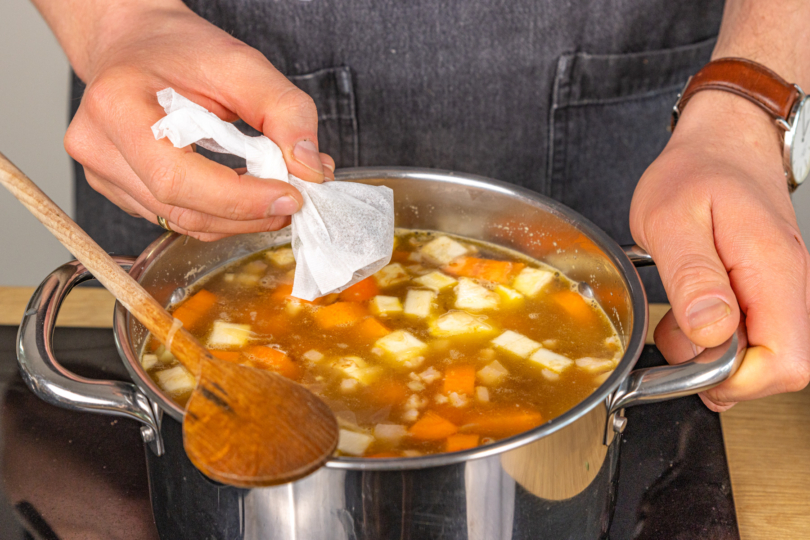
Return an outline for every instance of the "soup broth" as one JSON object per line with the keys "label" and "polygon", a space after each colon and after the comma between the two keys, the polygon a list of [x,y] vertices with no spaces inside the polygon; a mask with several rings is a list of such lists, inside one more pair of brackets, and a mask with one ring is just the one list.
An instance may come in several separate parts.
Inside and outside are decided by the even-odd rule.
{"label": "soup broth", "polygon": [[[590,394],[607,378],[623,354],[621,341],[598,303],[579,294],[578,285],[554,268],[511,251],[451,235],[416,231],[398,231],[391,263],[372,276],[343,291],[308,303],[291,296],[295,262],[289,244],[254,254],[205,279],[186,300],[173,308],[173,315],[219,359],[275,371],[306,386],[330,405],[341,425],[338,455],[371,457],[405,457],[467,449],[518,434],[562,414]],[[163,346],[151,340],[141,364],[154,381],[179,404],[184,405],[194,386],[194,379]]]}

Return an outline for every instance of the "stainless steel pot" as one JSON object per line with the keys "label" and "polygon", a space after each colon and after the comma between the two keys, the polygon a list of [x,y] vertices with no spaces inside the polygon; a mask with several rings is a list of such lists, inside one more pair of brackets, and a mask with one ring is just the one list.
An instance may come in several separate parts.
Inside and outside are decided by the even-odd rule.
{"label": "stainless steel pot", "polygon": [[[614,436],[626,426],[622,408],[692,394],[717,385],[735,372],[744,353],[745,339],[742,329],[723,346],[707,350],[687,364],[632,371],[644,345],[648,322],[645,293],[633,264],[650,264],[649,257],[636,247],[623,250],[593,224],[559,203],[524,189],[476,176],[431,170],[383,168],[343,170],[337,179],[387,185],[395,191],[397,226],[449,232],[513,248],[558,267],[601,303],[624,342],[626,353],[616,369],[599,389],[566,413],[526,433],[479,448],[456,453],[405,459],[332,458],[321,470],[302,480],[278,487],[246,490],[215,484],[196,471],[183,453],[181,430],[183,411],[165,396],[141,368],[138,359],[147,333],[119,304],[114,317],[115,342],[134,383],[86,380],[63,369],[54,357],[51,340],[59,306],[73,286],[92,277],[75,261],[55,270],[33,295],[18,335],[18,362],[28,386],[44,400],[63,407],[130,417],[142,422],[155,518],[163,539],[303,539],[324,540],[435,539],[503,540],[524,538],[593,539],[605,536],[613,508],[620,437]],[[229,238],[208,244],[170,233],[158,238],[136,261],[119,257],[119,263],[165,306],[184,298],[185,288],[229,262],[290,239],[288,230]]]}

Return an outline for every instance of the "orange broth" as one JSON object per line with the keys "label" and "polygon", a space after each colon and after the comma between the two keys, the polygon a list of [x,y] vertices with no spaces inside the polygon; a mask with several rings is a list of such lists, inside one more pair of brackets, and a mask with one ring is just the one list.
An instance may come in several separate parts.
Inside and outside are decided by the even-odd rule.
{"label": "orange broth", "polygon": [[[172,313],[219,359],[275,371],[306,386],[330,405],[342,426],[338,455],[373,457],[405,457],[467,449],[518,434],[562,414],[594,391],[614,368],[624,351],[614,328],[597,303],[578,294],[576,284],[554,268],[505,249],[451,235],[413,231],[398,231],[391,263],[376,274],[342,292],[308,302],[291,297],[295,263],[289,245],[272,248],[242,260],[205,279]],[[141,359],[149,375],[181,406],[186,402],[194,385],[193,377],[160,345],[153,342]]]}

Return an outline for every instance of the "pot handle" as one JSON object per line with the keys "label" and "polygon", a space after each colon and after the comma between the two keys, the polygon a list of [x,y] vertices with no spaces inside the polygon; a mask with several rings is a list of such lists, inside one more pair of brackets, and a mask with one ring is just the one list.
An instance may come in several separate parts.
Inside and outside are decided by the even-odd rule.
{"label": "pot handle", "polygon": [[[733,335],[722,345],[705,350],[689,361],[681,364],[634,370],[615,392],[609,402],[609,415],[624,408],[646,403],[652,403],[699,393],[718,385],[733,375],[737,370],[745,354],[747,347],[747,335],[743,319]],[[621,247],[633,264],[638,267],[655,265],[648,253],[636,244]],[[613,422],[619,432],[623,427],[623,418]]]}
{"label": "pot handle", "polygon": [[[17,340],[17,356],[22,378],[33,393],[46,402],[70,410],[89,411],[132,418],[142,423],[141,435],[157,455],[163,455],[162,439],[159,435],[160,415],[152,406],[148,398],[136,385],[127,382],[90,380],[76,375],[59,364],[53,353],[53,335],[58,312],[68,293],[77,285],[93,278],[89,271],[78,261],[72,261],[53,271],[35,291],[29,302],[19,329]],[[136,259],[130,257],[112,257],[125,271],[130,269]]]}

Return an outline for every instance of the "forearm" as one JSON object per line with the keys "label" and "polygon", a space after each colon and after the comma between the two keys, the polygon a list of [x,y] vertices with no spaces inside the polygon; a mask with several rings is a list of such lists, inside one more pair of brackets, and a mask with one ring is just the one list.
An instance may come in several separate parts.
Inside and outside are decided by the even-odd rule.
{"label": "forearm", "polygon": [[761,63],[777,73],[789,82],[796,83],[806,90],[810,90],[810,29],[807,24],[810,19],[810,3],[806,0],[727,0],[717,44],[713,53],[713,58],[730,57],[741,57]]}
{"label": "forearm", "polygon": [[188,10],[180,0],[31,0],[56,36],[78,76],[86,82],[98,60],[98,56],[120,31],[123,26],[134,21],[133,13],[151,10]]}

